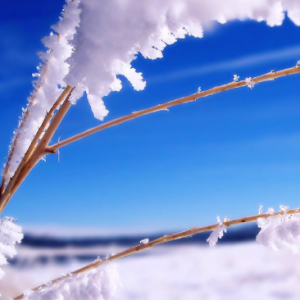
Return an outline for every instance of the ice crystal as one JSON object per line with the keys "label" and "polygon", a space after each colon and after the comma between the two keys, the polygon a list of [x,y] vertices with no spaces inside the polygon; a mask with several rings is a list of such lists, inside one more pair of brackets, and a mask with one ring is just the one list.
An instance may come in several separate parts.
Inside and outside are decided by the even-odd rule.
{"label": "ice crystal", "polygon": [[256,82],[253,82],[251,77],[249,77],[245,79],[245,82],[248,87],[252,89],[254,87],[255,83]]}
{"label": "ice crystal", "polygon": [[142,244],[148,244],[149,242],[149,238],[144,238],[146,239],[143,239],[139,242]]}
{"label": "ice crystal", "polygon": [[236,73],[233,77],[233,81],[236,82],[239,80],[240,76],[237,76]]}
{"label": "ice crystal", "polygon": [[[218,222],[218,224],[217,226],[213,231],[207,240],[207,242],[209,242],[210,247],[211,247],[215,246],[218,241],[219,237],[221,239],[223,236],[224,232],[228,231],[227,230],[227,227],[226,227],[218,216],[217,218]],[[226,221],[228,220],[223,220]]]}
{"label": "ice crystal", "polygon": [[288,215],[287,213],[288,207],[284,206],[280,206],[282,213],[273,215],[267,218],[262,218],[262,217],[257,220],[258,227],[262,228],[256,238],[257,242],[263,245],[271,248],[275,250],[284,249],[288,249],[295,253],[300,253],[300,214],[294,214]]}

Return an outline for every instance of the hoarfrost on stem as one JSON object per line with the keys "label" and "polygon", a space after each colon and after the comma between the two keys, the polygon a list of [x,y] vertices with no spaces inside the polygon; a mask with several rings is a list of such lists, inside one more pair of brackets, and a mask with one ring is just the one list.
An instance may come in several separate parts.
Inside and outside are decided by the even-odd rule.
{"label": "hoarfrost on stem", "polygon": [[254,87],[255,83],[256,82],[253,82],[251,77],[249,77],[245,79],[245,82],[248,87],[252,89]]}
{"label": "hoarfrost on stem", "polygon": [[[224,232],[227,232],[227,228],[223,223],[219,217],[218,215],[217,220],[218,220],[218,224],[217,226],[211,234],[207,240],[207,242],[209,242],[210,247],[211,247],[215,246],[218,241],[219,237],[221,240],[222,236],[223,238]],[[226,217],[224,221],[226,221],[230,220]]]}
{"label": "hoarfrost on stem", "polygon": [[240,76],[237,76],[236,73],[233,77],[233,81],[236,82],[239,80]]}
{"label": "hoarfrost on stem", "polygon": [[76,275],[68,276],[64,279],[56,283],[52,284],[51,283],[36,291],[28,291],[24,292],[24,300],[49,300],[58,299],[71,300],[94,299],[109,300],[113,298],[121,284],[116,264],[112,263],[105,263],[99,267]]}
{"label": "hoarfrost on stem", "polygon": [[287,215],[288,207],[284,206],[280,206],[282,212],[284,213],[264,218],[258,218],[257,223],[259,228],[262,228],[256,238],[257,242],[263,245],[271,248],[275,250],[284,249],[290,250],[295,253],[300,253],[300,214],[295,214]]}
{"label": "hoarfrost on stem", "polygon": [[142,244],[148,244],[149,242],[149,238],[144,238],[146,239],[143,239],[139,242]]}
{"label": "hoarfrost on stem", "polygon": [[124,1],[116,0],[66,0],[60,21],[51,28],[55,31],[42,40],[48,50],[40,55],[43,63],[37,67],[38,72],[33,74],[38,79],[34,83],[34,90],[29,99],[28,106],[24,111],[10,147],[8,159],[4,172],[7,181],[12,177],[45,116],[64,87],[68,85],[75,87],[69,100],[74,104],[85,92],[95,117],[101,120],[108,114],[102,99],[112,91],[120,91],[122,87],[121,81],[117,75],[124,75],[136,90],[141,90],[145,88],[146,83],[143,79],[142,74],[134,69],[131,64],[139,53],[146,58],[152,59],[161,58],[165,47],[188,35],[199,37],[203,37],[203,26],[213,21],[217,21],[222,24],[235,19],[251,19],[259,21],[265,20],[269,26],[281,25],[286,12],[288,16],[295,24],[300,25],[299,0],[272,0],[268,1],[236,0],[225,1],[221,0],[200,1],[190,0],[128,0]]}

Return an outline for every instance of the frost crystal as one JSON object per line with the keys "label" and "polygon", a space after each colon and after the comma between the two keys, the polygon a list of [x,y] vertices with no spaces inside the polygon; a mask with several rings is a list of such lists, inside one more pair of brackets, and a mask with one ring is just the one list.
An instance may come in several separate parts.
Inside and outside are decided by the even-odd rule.
{"label": "frost crystal", "polygon": [[201,87],[198,87],[198,93],[202,92],[201,91]]}
{"label": "frost crystal", "polygon": [[239,80],[240,76],[238,76],[235,74],[233,78],[233,81],[236,82]]}
{"label": "frost crystal", "polygon": [[254,87],[255,83],[253,82],[251,77],[249,77],[245,79],[245,82],[248,87],[252,89]]}
{"label": "frost crystal", "polygon": [[298,67],[300,67],[300,60],[299,60],[296,65]]}
{"label": "frost crystal", "polygon": [[275,215],[268,218],[259,218],[257,221],[258,227],[262,228],[256,238],[257,242],[263,245],[271,248],[275,250],[284,249],[288,249],[295,253],[300,253],[300,214],[287,215],[287,206],[281,206],[281,210],[285,213],[279,215]]}
{"label": "frost crystal", "polygon": [[259,207],[259,214],[263,214],[263,206],[261,204]]}
{"label": "frost crystal", "polygon": [[[218,223],[219,223],[218,225],[211,234],[207,240],[207,242],[209,242],[210,247],[211,247],[215,246],[218,241],[218,238],[222,238],[225,231],[226,233],[227,229],[227,228],[223,223],[219,217],[217,217]],[[226,218],[224,221],[228,221]]]}
{"label": "frost crystal", "polygon": [[[16,243],[20,243],[23,237],[22,228],[14,223],[12,223],[16,221],[16,219],[9,217],[5,217],[4,219],[0,219],[0,265],[8,264],[7,263],[7,257],[13,258],[12,257],[17,254],[16,253],[15,245]],[[4,274],[4,273],[2,269],[0,269],[0,279]]]}
{"label": "frost crystal", "polygon": [[47,300],[60,299],[69,300],[94,299],[109,300],[113,298],[117,291],[117,290],[121,283],[116,265],[112,263],[107,263],[97,268],[85,272],[80,274],[70,276],[59,282],[54,284],[50,284],[45,287],[34,292],[32,291],[27,291],[27,294],[24,293],[24,300]]}
{"label": "frost crystal", "polygon": [[142,244],[148,244],[149,242],[149,238],[146,238],[142,240],[139,242]]}

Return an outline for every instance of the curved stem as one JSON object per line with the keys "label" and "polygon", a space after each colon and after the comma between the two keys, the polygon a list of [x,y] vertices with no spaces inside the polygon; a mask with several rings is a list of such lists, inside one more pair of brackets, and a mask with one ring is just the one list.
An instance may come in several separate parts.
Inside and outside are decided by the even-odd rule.
{"label": "curved stem", "polygon": [[[58,149],[90,135],[110,127],[135,119],[144,115],[152,113],[163,110],[168,110],[168,108],[177,105],[197,100],[197,99],[218,93],[247,85],[246,81],[242,81],[240,82],[233,82],[220,86],[215,87],[206,91],[201,92],[197,93],[152,107],[139,111],[123,117],[118,118],[103,124],[90,129],[67,139],[55,144],[48,147],[48,151],[55,153]],[[276,72],[271,71],[271,72],[254,78],[251,80],[255,83],[266,81],[273,80],[279,77],[300,73],[300,69],[298,66],[286,69]]]}
{"label": "curved stem", "polygon": [[[97,260],[90,264],[84,267],[64,276],[57,278],[50,283],[54,284],[74,275],[82,273],[86,271],[91,270],[98,267],[107,262],[110,262],[136,253],[154,246],[172,241],[179,239],[188,237],[195,234],[214,230],[220,223],[215,224],[203,227],[196,227],[182,232],[176,233],[169,235],[165,235],[146,244],[142,244],[132,247],[112,256],[105,260]],[[259,214],[247,217],[237,219],[230,221],[222,222],[227,227],[243,223],[256,222],[260,218],[267,218],[278,215],[289,214],[295,214],[300,212],[300,207],[295,209],[291,209],[287,211],[280,211],[276,213],[272,214]],[[50,285],[41,285],[31,290],[36,291],[48,287]],[[21,295],[17,297],[16,296],[15,300],[23,299],[23,295]]]}
{"label": "curved stem", "polygon": [[[71,105],[71,104],[68,100],[72,92],[73,88],[69,86],[67,86],[46,116],[41,126],[35,136],[30,146],[20,164],[16,172],[10,181],[6,189],[0,199],[0,214],[14,193],[32,169],[40,159],[42,157],[46,154],[46,150],[47,146],[55,132],[58,126],[67,112]],[[44,135],[41,139],[37,146],[35,145],[39,139],[52,118],[55,111],[62,102],[63,102],[57,113],[54,117],[50,125]]]}

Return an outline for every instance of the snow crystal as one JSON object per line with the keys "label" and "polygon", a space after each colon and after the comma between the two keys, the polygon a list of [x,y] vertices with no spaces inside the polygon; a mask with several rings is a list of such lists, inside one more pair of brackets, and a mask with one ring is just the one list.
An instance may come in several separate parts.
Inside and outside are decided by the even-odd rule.
{"label": "snow crystal", "polygon": [[[16,219],[9,217],[5,217],[4,219],[0,219],[0,265],[8,264],[7,263],[7,259],[5,258],[9,257],[12,258],[16,253],[15,245],[16,243],[20,243],[23,237],[22,228],[14,223]],[[4,274],[4,273],[2,269],[0,269],[0,279]]]}
{"label": "snow crystal", "polygon": [[139,242],[142,244],[148,244],[149,242],[149,238],[146,238],[142,240]]}
{"label": "snow crystal", "polygon": [[[218,216],[217,218],[218,222],[218,225],[213,231],[207,240],[207,242],[209,242],[210,247],[211,247],[215,246],[218,241],[219,237],[221,239],[223,236],[224,232],[228,231],[227,230],[227,227],[226,227]],[[229,219],[227,218],[223,221],[228,221]]]}
{"label": "snow crystal", "polygon": [[259,218],[257,221],[258,227],[261,229],[256,239],[258,243],[271,248],[275,250],[284,249],[288,249],[295,253],[300,253],[300,214],[287,215],[287,206],[280,206],[281,210],[285,213],[281,214],[272,216],[268,218]]}
{"label": "snow crystal", "polygon": [[245,82],[248,87],[252,89],[254,87],[255,83],[253,82],[251,77],[249,77],[245,79]]}
{"label": "snow crystal", "polygon": [[94,299],[108,300],[113,298],[121,284],[116,264],[110,263],[106,263],[99,267],[82,273],[70,276],[54,284],[49,284],[45,287],[34,292],[32,291],[27,291],[24,300],[42,300],[63,299],[65,300]]}
{"label": "snow crystal", "polygon": [[238,76],[235,74],[233,78],[233,81],[236,82],[239,80],[240,76]]}

